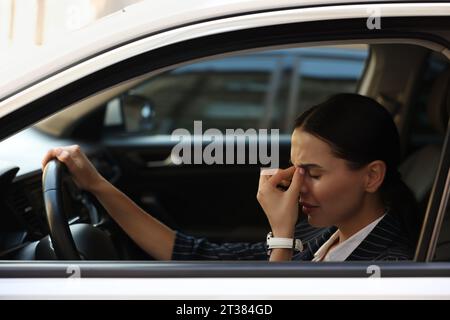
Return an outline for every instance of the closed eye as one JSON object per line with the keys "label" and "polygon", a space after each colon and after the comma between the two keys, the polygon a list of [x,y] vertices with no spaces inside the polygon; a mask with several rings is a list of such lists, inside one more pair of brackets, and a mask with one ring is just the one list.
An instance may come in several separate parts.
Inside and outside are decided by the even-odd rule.
{"label": "closed eye", "polygon": [[311,174],[309,170],[307,170],[307,172],[308,176],[314,179],[318,179],[316,180],[320,179],[321,175],[315,175]]}

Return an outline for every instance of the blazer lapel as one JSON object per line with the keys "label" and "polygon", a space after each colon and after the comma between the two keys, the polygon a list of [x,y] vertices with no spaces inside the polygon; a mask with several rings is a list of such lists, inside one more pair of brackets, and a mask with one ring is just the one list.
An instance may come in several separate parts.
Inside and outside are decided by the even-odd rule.
{"label": "blazer lapel", "polygon": [[[395,217],[388,211],[384,217],[361,243],[350,255],[346,260],[367,261],[373,260],[388,249],[393,243],[398,244],[406,244],[408,241],[401,228],[399,223]],[[313,259],[314,255],[317,251],[331,236],[338,229],[335,227],[328,228],[325,228],[306,241],[304,241],[304,251],[293,256],[292,260],[296,260],[309,261]],[[301,240],[302,238],[300,231],[298,235]]]}
{"label": "blazer lapel", "polygon": [[395,243],[407,243],[408,241],[401,228],[399,222],[395,219],[394,215],[388,212],[384,217],[354,251],[350,255],[346,260],[373,260]]}
{"label": "blazer lapel", "polygon": [[303,251],[293,256],[292,260],[298,260],[309,261],[313,259],[315,253],[331,236],[337,229],[336,227],[329,227],[331,228],[326,228],[315,237],[303,243],[304,247]]}

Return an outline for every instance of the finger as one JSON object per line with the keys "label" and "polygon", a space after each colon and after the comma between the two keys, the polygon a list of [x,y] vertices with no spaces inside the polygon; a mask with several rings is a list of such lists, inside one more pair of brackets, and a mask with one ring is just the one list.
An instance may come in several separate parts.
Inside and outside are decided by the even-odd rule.
{"label": "finger", "polygon": [[275,169],[261,168],[260,174],[259,185],[259,189],[270,179],[272,175],[276,174],[279,169]]}
{"label": "finger", "polygon": [[73,145],[66,147],[75,154],[76,153],[80,153],[81,151],[81,149],[79,145]]}
{"label": "finger", "polygon": [[68,147],[69,151],[70,151],[69,154],[73,163],[73,165],[81,169],[83,168],[83,160],[88,160],[84,156],[79,145],[73,145]]}
{"label": "finger", "polygon": [[291,183],[291,180],[283,180],[278,184],[281,186],[285,187],[289,187]]}
{"label": "finger", "polygon": [[70,172],[74,172],[76,170],[76,166],[70,151],[66,149],[63,149],[56,157],[57,159],[66,165]]}
{"label": "finger", "polygon": [[304,168],[296,168],[290,185],[287,192],[298,195],[300,193],[302,185],[303,185],[305,171]]}
{"label": "finger", "polygon": [[288,189],[291,183],[291,181],[286,180],[282,180],[277,186],[278,189],[285,191]]}
{"label": "finger", "polygon": [[44,169],[48,162],[54,158],[56,158],[58,154],[62,151],[62,148],[58,147],[59,148],[54,148],[48,151],[46,155],[44,157],[41,163],[42,165],[42,170]]}
{"label": "finger", "polygon": [[269,177],[274,175],[281,169],[275,168],[261,168],[261,175],[268,176],[269,176]]}
{"label": "finger", "polygon": [[274,187],[275,187],[283,180],[290,180],[294,174],[295,168],[296,167],[292,166],[288,168],[283,170],[278,170],[278,172],[270,178],[268,182]]}

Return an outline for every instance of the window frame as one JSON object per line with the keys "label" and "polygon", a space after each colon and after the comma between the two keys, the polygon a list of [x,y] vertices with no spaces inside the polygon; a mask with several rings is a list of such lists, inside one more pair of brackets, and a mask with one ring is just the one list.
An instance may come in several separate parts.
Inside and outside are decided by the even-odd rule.
{"label": "window frame", "polygon": [[415,260],[422,260],[426,262],[432,262],[434,257],[439,236],[445,216],[447,208],[450,204],[449,199],[450,201],[450,119],[449,117],[444,143],[442,148],[440,161],[431,193],[420,236],[418,245],[415,256]]}

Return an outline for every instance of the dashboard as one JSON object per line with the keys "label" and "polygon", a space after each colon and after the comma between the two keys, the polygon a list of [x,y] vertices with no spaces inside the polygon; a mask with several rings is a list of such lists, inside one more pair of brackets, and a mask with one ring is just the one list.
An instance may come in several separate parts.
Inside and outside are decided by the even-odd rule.
{"label": "dashboard", "polygon": [[16,253],[29,244],[33,242],[41,239],[48,234],[48,230],[45,218],[45,213],[44,204],[42,196],[41,175],[41,171],[17,178],[16,175],[19,169],[18,167],[9,166],[0,168],[0,180],[2,192],[0,202],[0,259],[12,259]]}
{"label": "dashboard", "polygon": [[[42,179],[41,160],[47,150],[57,145],[75,144],[73,141],[54,141],[50,144],[41,144],[40,149],[31,152],[25,157],[23,152],[17,153],[12,149],[7,150],[8,141],[2,141],[0,152],[0,260],[30,260],[37,259],[36,254],[38,246],[41,250],[44,242],[46,247],[42,259],[50,259],[54,254],[47,252],[52,250],[50,242],[44,200],[42,192]],[[94,199],[87,194],[79,190],[71,181],[62,181],[66,186],[63,196],[63,203],[69,224],[84,223],[96,223],[101,219],[93,208],[92,203]],[[105,150],[90,146],[82,145],[83,149],[88,150],[87,155],[100,173],[113,183],[120,177],[120,169]],[[37,136],[42,141],[40,133],[26,132],[27,138],[27,145],[31,145],[30,134]]]}

